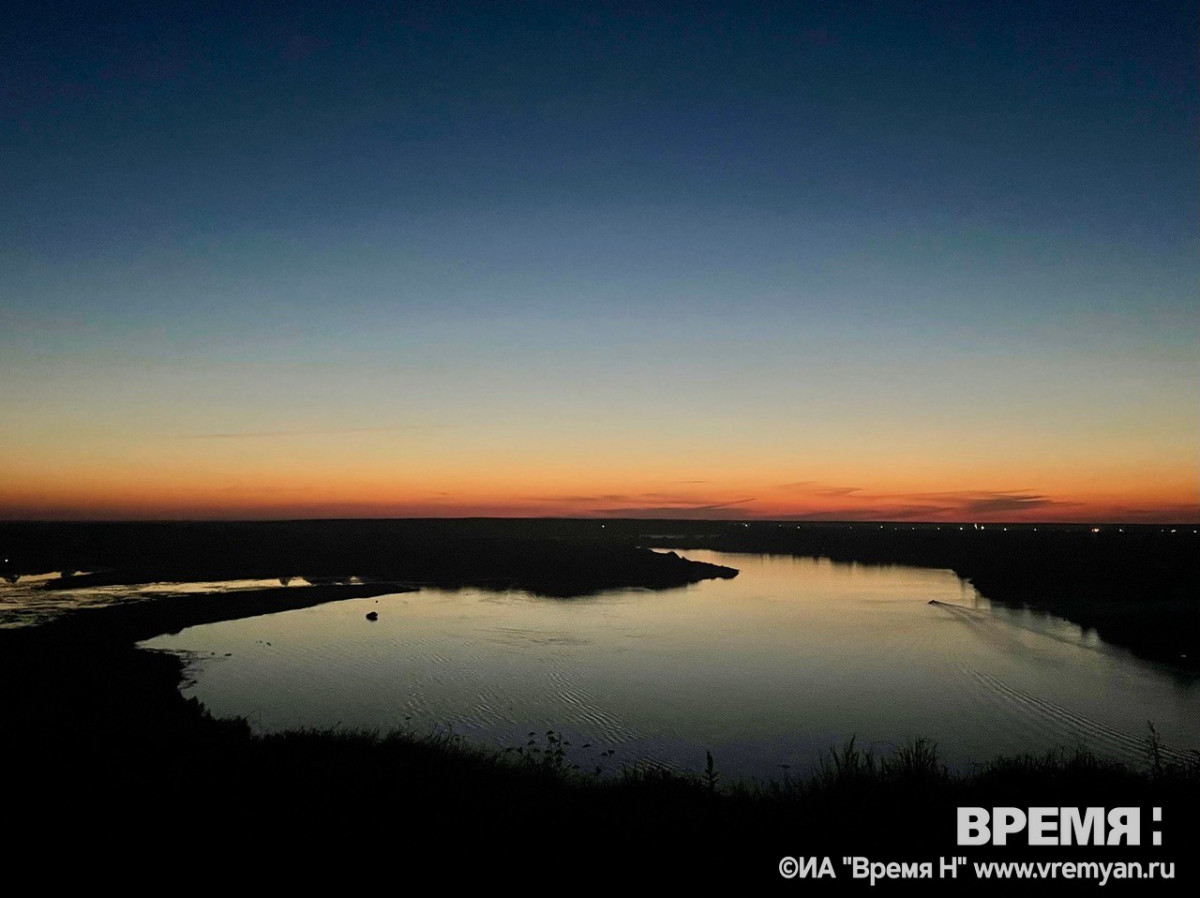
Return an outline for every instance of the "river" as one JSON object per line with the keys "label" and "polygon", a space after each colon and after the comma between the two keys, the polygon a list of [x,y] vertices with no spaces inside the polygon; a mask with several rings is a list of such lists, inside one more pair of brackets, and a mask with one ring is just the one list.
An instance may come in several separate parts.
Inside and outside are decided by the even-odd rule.
{"label": "river", "polygon": [[867,566],[807,558],[687,551],[686,557],[736,567],[740,576],[667,591],[625,590],[564,601],[511,592],[425,590],[200,626],[143,645],[187,653],[195,661],[185,695],[198,697],[217,716],[245,716],[259,732],[305,727],[444,732],[496,747],[545,746],[547,730],[568,740],[567,758],[584,770],[611,773],[633,764],[699,772],[709,751],[725,779],[802,776],[848,739],[882,754],[919,737],[935,741],[940,758],[957,770],[996,756],[1084,745],[1099,754],[1143,766],[1150,720],[1169,751],[1200,747],[1200,681],[1193,675],[1139,659],[1062,619],[991,603],[949,571],[899,566]]}

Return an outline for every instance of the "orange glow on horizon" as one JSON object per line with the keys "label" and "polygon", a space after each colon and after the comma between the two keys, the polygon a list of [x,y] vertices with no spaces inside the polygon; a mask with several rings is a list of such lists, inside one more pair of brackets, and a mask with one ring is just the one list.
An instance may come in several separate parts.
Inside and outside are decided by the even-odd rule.
{"label": "orange glow on horizon", "polygon": [[0,455],[0,519],[213,519],[379,517],[603,517],[1028,522],[1192,522],[1200,520],[1200,482],[1192,459],[1182,452],[1112,449],[1104,458],[1092,458],[1090,447],[1074,445],[1042,455],[1008,444],[988,452],[932,445],[927,441],[854,442],[838,453],[799,442],[744,439],[740,444],[662,437],[591,443],[569,436],[539,442],[521,434],[441,429],[416,434],[366,430],[340,433],[265,433],[197,438],[43,439]]}
{"label": "orange glow on horizon", "polygon": [[1198,522],[1200,515],[1195,486],[1145,487],[1139,492],[1109,488],[1052,493],[1032,489],[928,489],[920,482],[904,489],[897,483],[871,488],[802,481],[776,484],[743,482],[732,486],[700,479],[671,481],[632,481],[600,487],[529,479],[496,484],[435,482],[427,489],[415,483],[391,483],[364,477],[348,477],[340,481],[293,481],[281,478],[256,484],[249,480],[218,486],[197,478],[184,487],[173,486],[166,479],[150,476],[137,483],[98,480],[51,484],[42,489],[0,488],[0,519],[247,519],[387,517],[570,517],[685,518],[1019,522]]}

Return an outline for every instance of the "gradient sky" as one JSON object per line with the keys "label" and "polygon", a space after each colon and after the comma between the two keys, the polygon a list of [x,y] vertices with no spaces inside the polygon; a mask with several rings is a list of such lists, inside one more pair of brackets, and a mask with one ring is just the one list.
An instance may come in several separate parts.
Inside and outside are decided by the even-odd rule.
{"label": "gradient sky", "polygon": [[1200,516],[1200,364],[1197,4],[1190,2],[547,3],[147,4],[13,3],[0,16],[0,518],[134,518],[455,515],[592,515],[947,520],[1196,521]]}

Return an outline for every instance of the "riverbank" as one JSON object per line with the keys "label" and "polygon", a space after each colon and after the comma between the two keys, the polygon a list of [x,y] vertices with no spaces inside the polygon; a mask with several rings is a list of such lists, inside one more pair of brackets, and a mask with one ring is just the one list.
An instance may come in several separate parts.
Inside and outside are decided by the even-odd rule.
{"label": "riverbank", "polygon": [[[781,857],[831,857],[841,878],[807,885],[830,894],[837,885],[865,891],[867,883],[849,880],[840,859],[858,855],[880,861],[929,862],[962,853],[976,859],[1176,861],[1179,885],[1197,880],[1185,863],[1200,830],[1197,766],[1156,761],[1149,730],[1145,766],[1131,770],[1076,751],[1054,757],[996,761],[960,775],[949,775],[929,752],[915,745],[888,763],[852,750],[839,752],[816,777],[757,785],[728,782],[716,757],[711,770],[684,776],[644,770],[603,781],[573,767],[572,747],[554,743],[554,733],[537,732],[519,756],[475,748],[451,736],[296,733],[256,738],[242,720],[216,720],[178,692],[185,662],[176,656],[136,649],[135,641],[198,623],[398,590],[396,583],[331,584],[170,598],[75,612],[43,627],[0,631],[0,713],[12,855],[47,870],[69,853],[72,872],[140,874],[152,863],[166,863],[192,878],[245,879],[247,869],[277,885],[330,877],[345,886],[368,871],[404,878],[432,873],[448,884],[493,885],[502,881],[537,888],[569,888],[574,881],[796,887],[777,872]],[[962,806],[1124,806],[1164,808],[1162,851],[1146,845],[1131,849],[961,849],[956,846],[955,808]],[[515,553],[522,566],[557,548],[532,541]],[[648,563],[683,570],[668,554]]]}
{"label": "riverbank", "polygon": [[680,549],[709,549],[728,552],[798,555],[851,563],[905,565],[952,570],[990,600],[1060,616],[1141,657],[1192,671],[1200,671],[1200,536],[1194,526],[1144,525],[971,525],[762,522],[673,522],[655,522],[652,530],[643,522],[619,522],[609,526],[632,542],[653,545],[657,540]]}
{"label": "riverbank", "polygon": [[[433,879],[455,888],[526,887],[561,891],[580,881],[591,886],[797,888],[778,872],[783,858],[828,858],[835,877],[802,884],[815,894],[867,893],[868,881],[853,878],[844,857],[928,866],[930,880],[939,877],[941,858],[959,856],[978,862],[1172,864],[1170,883],[1142,884],[1141,894],[1187,893],[1200,879],[1188,862],[1199,831],[1200,765],[1156,764],[1149,740],[1146,766],[1133,770],[1077,750],[1046,757],[997,759],[969,773],[954,775],[941,766],[931,745],[917,743],[883,758],[844,745],[814,777],[753,784],[723,782],[718,761],[692,776],[641,769],[604,781],[572,767],[572,752],[550,732],[533,734],[521,755],[478,748],[450,735],[299,732],[255,738],[243,721],[214,721],[174,690],[174,714],[152,702],[141,705],[144,727],[116,727],[47,752],[19,767],[25,778],[6,794],[6,809],[21,828],[7,845],[44,870],[69,851],[72,871],[91,881],[144,875],[147,868],[211,887],[261,879],[277,887],[350,884],[388,877],[408,881]],[[955,820],[960,807],[1126,807],[1162,809],[1164,846],[1152,847],[1146,823],[1143,844],[1131,847],[958,847]],[[927,892],[977,885],[974,868],[964,868],[952,882],[915,882]],[[1096,882],[1052,883],[1054,893],[1095,890]],[[109,668],[126,687],[156,679],[148,668],[132,680]],[[1021,888],[1039,894],[1038,882]]]}
{"label": "riverbank", "polygon": [[[387,578],[387,571],[401,571],[423,584],[521,588],[563,598],[619,587],[669,588],[708,578],[736,576],[736,570],[626,546],[599,546],[573,542],[499,541],[471,536],[438,544],[418,539],[397,547],[387,540],[374,541],[360,528],[244,528],[234,525],[192,528],[159,525],[1,528],[11,572],[26,573],[57,567],[65,574],[42,585],[46,589],[167,581],[264,578],[264,571],[276,571],[282,583],[276,588],[162,595],[141,600],[68,610],[41,625],[0,629],[0,709],[8,767],[56,770],[53,779],[31,787],[30,799],[36,804],[44,787],[71,795],[91,789],[99,779],[92,767],[140,777],[147,755],[188,758],[214,738],[247,737],[238,727],[211,720],[196,702],[185,702],[177,691],[186,671],[179,656],[139,650],[134,643],[195,625],[308,607],[326,602],[411,591],[419,587]],[[282,586],[294,576],[348,581],[347,568],[366,581]],[[79,758],[87,759],[88,772],[74,770]],[[76,575],[75,570],[96,566],[97,572]],[[62,537],[61,542],[44,543],[46,536]],[[312,543],[312,557],[299,550]]]}
{"label": "riverbank", "polygon": [[1059,615],[1140,656],[1200,671],[1200,536],[1195,525],[1074,525],[872,524],[856,522],[528,519],[338,520],[334,521],[101,523],[0,522],[0,577],[40,571],[86,571],[88,576],[66,579],[59,586],[276,577],[363,578],[454,588],[476,582],[565,597],[633,585],[667,589],[710,576],[733,576],[733,571],[702,571],[683,559],[657,558],[636,548],[653,546],[806,556],[869,564],[898,564],[954,570],[989,599]]}
{"label": "riverbank", "polygon": [[737,576],[734,569],[700,563],[638,547],[624,539],[606,539],[601,528],[545,527],[545,522],[474,520],[349,520],[345,521],[90,523],[0,522],[0,577],[15,578],[31,573],[62,572],[67,575],[46,582],[45,589],[70,589],[150,583],[302,578],[311,582],[397,582],[451,589],[466,586],[525,590],[538,595],[567,598],[627,587],[668,589],[710,578]]}

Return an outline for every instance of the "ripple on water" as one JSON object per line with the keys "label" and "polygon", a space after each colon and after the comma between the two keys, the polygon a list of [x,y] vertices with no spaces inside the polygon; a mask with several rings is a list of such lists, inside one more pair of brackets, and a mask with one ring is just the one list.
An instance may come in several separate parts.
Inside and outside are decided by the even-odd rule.
{"label": "ripple on water", "polygon": [[[709,749],[725,777],[776,777],[784,764],[797,775],[814,767],[822,754],[852,738],[882,750],[920,736],[934,740],[944,761],[961,768],[993,756],[1084,744],[1095,752],[1136,764],[1145,763],[1145,720],[1159,727],[1167,758],[1183,758],[1200,728],[1197,685],[1081,635],[1059,619],[995,608],[949,571],[855,565],[781,557],[689,552],[688,556],[741,569],[740,576],[678,590],[618,592],[566,602],[509,592],[427,590],[199,627],[151,642],[156,648],[233,652],[235,657],[201,671],[191,692],[221,716],[256,712],[264,730],[291,725],[406,726],[417,731],[445,726],[500,747],[524,746],[529,731],[565,733],[581,766],[614,749],[604,765],[641,764],[700,772]],[[380,612],[377,624],[362,620],[367,609]]]}

